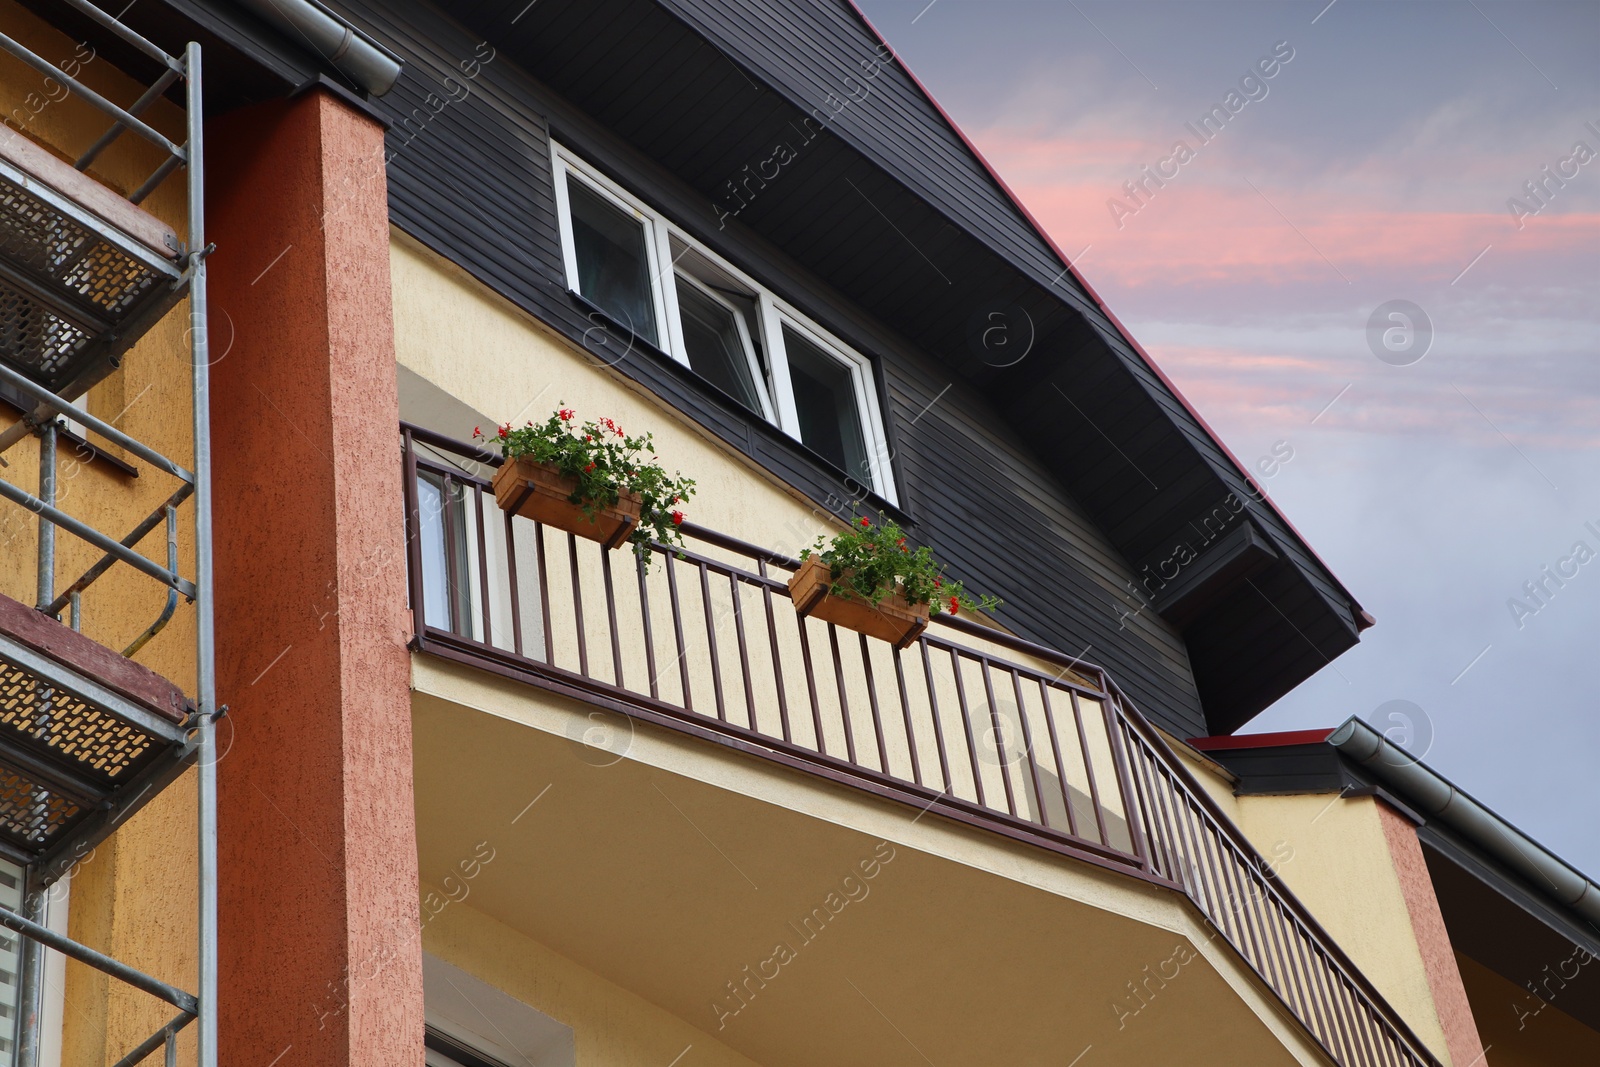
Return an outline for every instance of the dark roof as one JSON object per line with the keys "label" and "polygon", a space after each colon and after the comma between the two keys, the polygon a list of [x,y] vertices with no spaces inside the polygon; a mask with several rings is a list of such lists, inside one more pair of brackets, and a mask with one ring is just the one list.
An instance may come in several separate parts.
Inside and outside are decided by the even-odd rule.
{"label": "dark roof", "polygon": [[[1181,629],[1209,732],[1229,733],[1355,643],[1366,614],[1249,478],[853,6],[842,0],[479,0],[451,0],[448,14],[701,198],[690,230],[727,230],[781,251],[850,304],[981,393],[1005,427],[1041,460],[1137,574],[1190,552],[1180,578],[1148,587],[1153,609]],[[198,24],[231,62],[219,73],[239,85],[233,102],[246,102],[297,80],[307,59],[224,4],[167,0],[130,10],[129,23],[171,36],[174,17]],[[1010,366],[990,366],[972,340],[972,324],[996,308],[1032,323],[1033,343],[1028,357]],[[787,139],[803,149],[731,217],[728,183]],[[1064,647],[1072,637],[1040,616],[1017,627],[1031,639]],[[463,144],[462,166],[486,165],[487,144]],[[247,57],[266,73],[251,81],[230,67]],[[424,9],[419,0],[387,7],[391,19]],[[486,255],[528,255],[506,248]]]}

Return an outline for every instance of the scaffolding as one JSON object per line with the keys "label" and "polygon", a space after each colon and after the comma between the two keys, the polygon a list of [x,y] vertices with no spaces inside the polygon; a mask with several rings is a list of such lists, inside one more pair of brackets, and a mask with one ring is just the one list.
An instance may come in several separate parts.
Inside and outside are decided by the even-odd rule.
{"label": "scaffolding", "polygon": [[[70,166],[11,130],[0,141],[0,383],[26,414],[0,435],[0,457],[29,434],[40,439],[38,493],[0,479],[0,495],[37,516],[37,603],[30,608],[0,596],[0,856],[25,868],[20,908],[0,907],[0,924],[22,937],[16,1064],[38,1067],[44,949],[54,950],[169,1003],[178,1014],[117,1062],[130,1067],[163,1049],[168,1067],[175,1065],[178,1033],[196,1022],[200,1067],[217,1064],[217,850],[215,724],[220,715],[215,696],[207,324],[200,47],[191,41],[181,57],[170,54],[86,0],[64,2],[160,66],[159,77],[125,109],[2,33],[0,47],[109,116],[111,127]],[[199,840],[198,991],[173,987],[48,928],[43,921],[46,894],[84,855],[191,765],[197,766]],[[194,469],[188,469],[71,403],[117,368],[126,350],[188,296],[187,342],[192,366]],[[105,533],[57,508],[57,444],[64,415],[176,481],[166,501],[120,536]],[[166,586],[167,603],[156,619],[120,654],[80,634],[82,592],[118,563]],[[196,691],[191,695],[128,658],[166,625],[182,596],[196,610]],[[162,162],[134,192],[123,198],[84,173],[101,152],[124,134],[140,137],[162,151]],[[152,190],[181,168],[188,196],[185,241],[139,205]],[[55,587],[57,531],[77,537],[104,553],[100,560],[62,590]],[[139,117],[156,101],[182,92],[187,140],[175,143]],[[194,573],[179,574],[178,513],[192,506],[195,535]],[[165,564],[137,550],[158,527],[165,532]]]}

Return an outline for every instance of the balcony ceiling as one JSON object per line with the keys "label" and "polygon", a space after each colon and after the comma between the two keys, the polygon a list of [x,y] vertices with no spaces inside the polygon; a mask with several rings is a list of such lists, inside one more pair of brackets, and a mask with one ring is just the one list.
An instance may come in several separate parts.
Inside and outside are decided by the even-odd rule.
{"label": "balcony ceiling", "polygon": [[[423,882],[436,885],[484,841],[496,850],[460,906],[473,908],[695,1025],[761,1065],[893,1067],[941,1063],[1068,1064],[1091,1044],[1093,1064],[1134,1066],[1162,1061],[1177,1047],[1193,1067],[1323,1062],[1298,1041],[1293,1054],[1233,986],[1206,958],[1195,958],[1120,1030],[1113,1002],[1131,997],[1125,985],[1193,943],[1162,925],[1187,926],[1174,897],[1136,880],[1100,873],[1014,845],[1010,878],[900,842],[874,879],[806,945],[787,924],[824,905],[860,860],[873,856],[879,837],[847,826],[871,800],[822,785],[837,821],[787,807],[778,785],[765,801],[748,793],[747,759],[699,742],[639,733],[628,758],[616,762],[567,738],[593,725],[584,707],[519,686],[492,697],[499,712],[538,719],[532,726],[419,692],[414,703],[418,835]],[[796,956],[719,1031],[713,1001],[729,999],[727,985],[772,956],[779,940],[793,944]],[[1054,879],[1035,864],[1058,864],[1123,914],[1026,883]],[[778,770],[790,789],[810,782]],[[896,809],[895,820],[909,825],[912,813]],[[436,688],[431,669],[418,687]]]}

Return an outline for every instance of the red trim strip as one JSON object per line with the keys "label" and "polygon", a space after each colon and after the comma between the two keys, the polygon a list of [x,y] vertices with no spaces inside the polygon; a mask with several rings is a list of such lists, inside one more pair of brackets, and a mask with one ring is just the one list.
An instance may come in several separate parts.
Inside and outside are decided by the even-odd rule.
{"label": "red trim strip", "polygon": [[1191,747],[1201,751],[1225,751],[1247,749],[1270,748],[1322,743],[1334,732],[1331,728],[1299,731],[1237,735],[1227,735],[1192,738],[1187,742]]}

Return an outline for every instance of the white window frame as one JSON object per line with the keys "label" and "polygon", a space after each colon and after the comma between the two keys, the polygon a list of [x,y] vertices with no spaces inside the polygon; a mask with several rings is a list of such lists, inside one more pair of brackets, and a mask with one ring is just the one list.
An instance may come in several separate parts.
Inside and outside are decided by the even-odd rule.
{"label": "white window frame", "polygon": [[[765,375],[752,347],[747,350],[753,380],[763,384],[760,415],[803,445],[782,332],[786,325],[845,366],[851,376],[872,485],[865,487],[894,506],[898,503],[885,425],[876,387],[876,375],[872,362],[678,227],[559,144],[552,142],[552,161],[564,267],[569,288],[581,296],[567,182],[576,179],[639,221],[643,228],[659,348],[682,366],[689,367],[676,291],[678,270],[670,246],[674,239],[703,258],[756,296],[761,346],[767,365]],[[691,275],[684,274],[687,281],[703,291],[706,287]],[[734,314],[742,333],[748,329],[742,314]],[[856,472],[845,472],[854,481]],[[721,303],[732,305],[711,293]]]}
{"label": "white window frame", "polygon": [[[567,183],[573,173],[594,193],[640,222],[645,238],[646,264],[650,277],[652,308],[656,321],[657,346],[667,351],[677,310],[671,287],[663,285],[663,276],[671,261],[666,229],[657,215],[598,172],[556,149],[553,159],[556,178],[556,196],[560,225],[564,266],[569,290],[584,296],[580,284]],[[676,342],[681,348],[681,337]]]}
{"label": "white window frame", "polygon": [[[800,440],[800,427],[782,335],[784,326],[790,328],[846,367],[851,376],[869,472],[875,485],[867,487],[892,504],[898,505],[883,418],[878,403],[875,374],[871,361],[849,348],[796,309],[762,290],[763,332],[775,341],[770,347],[780,355],[769,359],[773,367],[774,389],[781,415],[779,425],[796,440]],[[855,472],[846,472],[854,480]]]}
{"label": "white window frame", "polygon": [[[757,397],[760,407],[760,414],[769,422],[778,423],[773,401],[771,385],[756,355],[754,341],[749,332],[750,327],[741,311],[724,297],[687,272],[674,268],[674,283],[679,278],[711,301],[730,312],[744,344],[747,368],[752,380],[757,386]],[[677,304],[676,283],[673,287],[674,307],[673,323],[674,331],[673,357],[687,365],[689,361],[686,344],[682,337],[682,310]],[[758,298],[758,316],[760,288],[755,288]],[[765,330],[757,323],[756,328],[764,334]]]}
{"label": "white window frame", "polygon": [[[17,969],[12,975],[11,993],[20,997],[22,969],[26,952],[43,952],[38,1019],[33,1021],[39,1067],[60,1067],[63,1053],[65,1008],[64,992],[67,975],[67,959],[63,954],[12,931],[6,931],[13,944],[11,965]],[[71,876],[69,872],[42,892],[44,899],[43,925],[53,932],[64,936],[68,935]],[[0,1032],[14,1042],[9,1056],[0,1053],[5,1062],[16,1062],[28,1022],[24,1015],[26,1006],[18,1001],[13,1018],[0,1025]],[[6,868],[13,868],[19,884],[15,892],[15,903],[8,899],[4,906],[20,912],[25,910],[27,871],[23,866],[6,861]],[[6,890],[3,895],[11,897],[13,892]]]}
{"label": "white window frame", "polygon": [[[39,1041],[39,1067],[61,1067],[64,1051],[65,989],[67,978],[67,957],[53,949],[45,949],[44,965],[42,970],[43,992]],[[45,923],[49,929],[63,936],[69,936],[70,874],[64,875],[46,891]]]}

